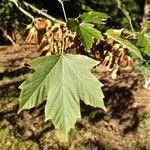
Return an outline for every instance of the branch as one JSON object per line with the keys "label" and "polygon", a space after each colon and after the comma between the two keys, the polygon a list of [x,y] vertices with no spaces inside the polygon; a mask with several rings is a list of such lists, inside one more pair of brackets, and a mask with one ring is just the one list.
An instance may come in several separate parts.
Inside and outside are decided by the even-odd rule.
{"label": "branch", "polygon": [[26,2],[23,2],[24,5],[31,8],[32,9],[38,13],[46,17],[55,22],[57,22],[61,24],[66,25],[66,23],[55,18],[49,15],[37,8],[30,4]]}
{"label": "branch", "polygon": [[14,3],[20,11],[30,18],[33,20],[31,21],[34,21],[34,17],[20,6],[18,4],[18,0],[8,0]]}
{"label": "branch", "polygon": [[13,45],[17,45],[16,44],[13,40],[7,33],[7,31],[6,31],[2,28],[0,28],[1,31],[2,29],[3,35],[3,36],[9,40]]}

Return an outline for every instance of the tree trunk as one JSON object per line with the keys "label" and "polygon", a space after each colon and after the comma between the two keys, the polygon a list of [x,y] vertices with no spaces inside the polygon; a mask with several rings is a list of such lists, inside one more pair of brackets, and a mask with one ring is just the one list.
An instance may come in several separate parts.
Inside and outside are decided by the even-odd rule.
{"label": "tree trunk", "polygon": [[142,24],[142,32],[145,33],[150,31],[150,0],[145,0],[144,12]]}

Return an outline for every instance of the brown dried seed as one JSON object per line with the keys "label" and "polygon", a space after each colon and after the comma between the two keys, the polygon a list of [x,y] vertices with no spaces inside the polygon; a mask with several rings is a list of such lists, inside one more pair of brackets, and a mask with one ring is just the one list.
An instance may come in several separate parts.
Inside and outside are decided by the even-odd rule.
{"label": "brown dried seed", "polygon": [[112,46],[114,41],[112,40],[114,39],[108,38],[105,40],[108,45]]}
{"label": "brown dried seed", "polygon": [[46,28],[48,25],[46,20],[37,20],[35,24],[35,26],[38,30],[45,29],[46,29]]}

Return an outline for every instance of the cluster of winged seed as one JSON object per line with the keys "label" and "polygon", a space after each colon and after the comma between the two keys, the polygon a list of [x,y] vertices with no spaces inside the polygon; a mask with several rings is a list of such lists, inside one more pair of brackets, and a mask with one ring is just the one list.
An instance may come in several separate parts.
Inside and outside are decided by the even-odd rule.
{"label": "cluster of winged seed", "polygon": [[109,38],[106,38],[106,39],[99,41],[96,43],[92,50],[93,56],[94,57],[101,62],[101,63],[107,70],[111,71],[112,75],[112,78],[115,79],[117,75],[118,70],[122,67],[132,67],[134,63],[133,62],[132,58],[127,54],[126,55],[126,50],[123,46],[118,43],[116,43],[113,39]]}
{"label": "cluster of winged seed", "polygon": [[50,20],[46,19],[37,19],[31,24],[27,27],[28,31],[28,34],[26,38],[26,42],[32,43],[30,42],[38,43],[39,45],[39,51],[43,51],[45,53],[46,51],[46,55],[56,54],[60,54],[68,48],[69,48],[73,45],[73,41],[76,35],[76,33],[69,30],[65,25],[61,25],[57,23],[52,23]]}

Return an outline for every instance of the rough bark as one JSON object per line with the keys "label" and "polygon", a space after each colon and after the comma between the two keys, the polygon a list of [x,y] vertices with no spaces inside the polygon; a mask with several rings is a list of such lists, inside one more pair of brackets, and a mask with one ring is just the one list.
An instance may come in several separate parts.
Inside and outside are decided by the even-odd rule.
{"label": "rough bark", "polygon": [[150,31],[150,0],[145,0],[144,11],[143,19],[142,24],[142,31],[143,33],[148,32]]}

